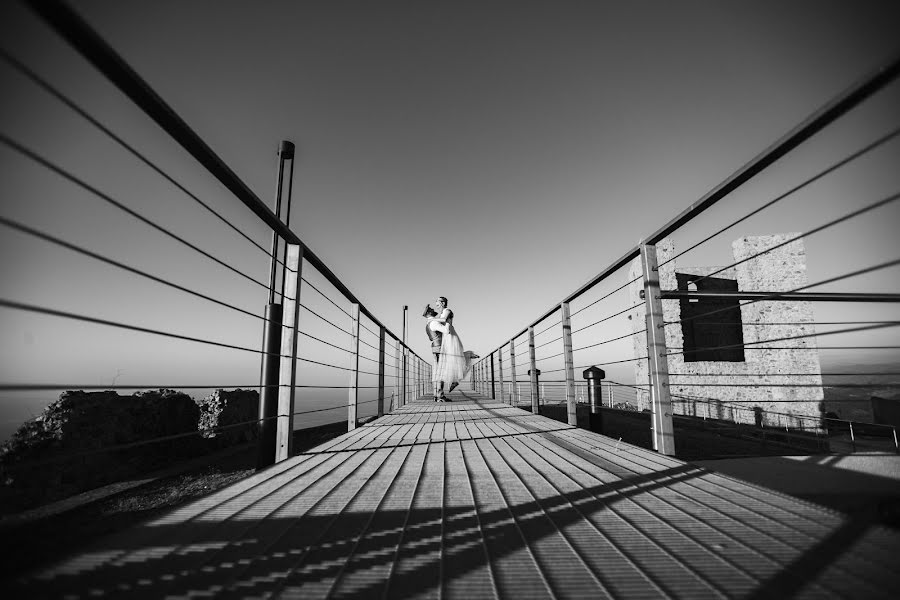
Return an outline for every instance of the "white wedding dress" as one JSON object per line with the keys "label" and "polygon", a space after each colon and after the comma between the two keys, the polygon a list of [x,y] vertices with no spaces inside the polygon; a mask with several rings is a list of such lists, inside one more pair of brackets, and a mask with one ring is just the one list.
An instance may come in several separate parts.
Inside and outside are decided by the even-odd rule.
{"label": "white wedding dress", "polygon": [[452,323],[452,312],[445,308],[445,312],[449,315],[446,325],[431,320],[428,327],[434,331],[439,331],[443,333],[442,341],[439,359],[433,369],[432,380],[435,384],[442,381],[448,384],[462,381],[471,367],[471,352],[466,352],[458,335]]}

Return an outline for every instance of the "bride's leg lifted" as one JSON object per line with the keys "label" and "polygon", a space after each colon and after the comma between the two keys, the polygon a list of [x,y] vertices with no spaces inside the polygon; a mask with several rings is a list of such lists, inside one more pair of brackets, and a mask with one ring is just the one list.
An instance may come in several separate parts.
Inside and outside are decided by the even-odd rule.
{"label": "bride's leg lifted", "polygon": [[453,381],[448,389],[448,393],[452,392],[459,384],[459,382]]}

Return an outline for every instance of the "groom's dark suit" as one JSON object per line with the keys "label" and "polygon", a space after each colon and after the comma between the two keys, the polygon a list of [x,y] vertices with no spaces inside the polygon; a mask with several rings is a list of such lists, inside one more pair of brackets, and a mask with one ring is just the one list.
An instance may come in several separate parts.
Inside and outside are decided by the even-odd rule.
{"label": "groom's dark suit", "polygon": [[[435,361],[438,362],[441,348],[443,333],[439,331],[433,331],[430,327],[430,321],[427,321],[425,328],[426,334],[431,342],[432,352],[435,357]],[[428,317],[437,316],[437,312],[430,306],[426,306],[423,316]]]}

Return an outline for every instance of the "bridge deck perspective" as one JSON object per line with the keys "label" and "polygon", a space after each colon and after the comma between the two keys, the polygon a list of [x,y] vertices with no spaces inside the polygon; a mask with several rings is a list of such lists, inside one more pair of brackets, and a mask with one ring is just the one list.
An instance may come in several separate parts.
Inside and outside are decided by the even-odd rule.
{"label": "bridge deck perspective", "polygon": [[450,403],[434,403],[427,397],[164,516],[106,538],[54,565],[22,576],[15,585],[33,597],[196,597],[519,598],[892,597],[900,580],[900,531],[855,520],[832,510],[466,392],[455,392]]}

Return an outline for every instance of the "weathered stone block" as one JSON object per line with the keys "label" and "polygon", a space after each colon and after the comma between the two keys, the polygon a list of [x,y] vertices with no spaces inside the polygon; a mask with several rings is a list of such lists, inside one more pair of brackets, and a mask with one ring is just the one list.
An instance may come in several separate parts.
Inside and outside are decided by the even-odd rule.
{"label": "weathered stone block", "polygon": [[[816,346],[813,308],[810,302],[784,301],[760,301],[742,304],[740,310],[745,361],[686,361],[683,354],[671,354],[668,359],[674,413],[742,422],[779,426],[818,428],[824,399],[818,351]],[[735,279],[739,291],[779,292],[795,290],[807,284],[805,250],[799,233],[741,237],[732,243],[734,261],[747,261],[715,274],[716,278]],[[665,238],[657,246],[661,290],[677,290],[677,274],[706,275],[719,271],[719,267],[688,267],[677,265],[673,241]],[[665,327],[666,346],[672,351],[684,348],[685,342],[681,324],[681,308],[678,300],[662,300],[664,322],[675,323]],[[631,312],[635,357],[645,356],[647,351],[645,304],[639,303]],[[629,286],[629,297],[637,303],[642,286],[640,260],[634,260],[630,266],[629,279],[639,278]],[[635,361],[636,383],[648,382],[647,361]],[[649,408],[649,392],[638,391],[639,408]]]}

